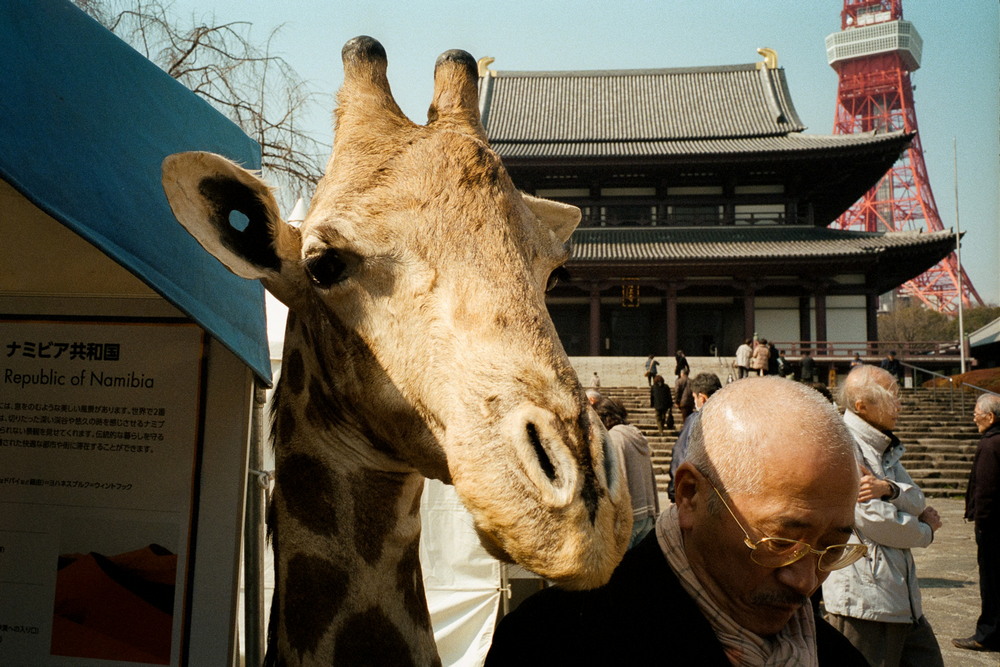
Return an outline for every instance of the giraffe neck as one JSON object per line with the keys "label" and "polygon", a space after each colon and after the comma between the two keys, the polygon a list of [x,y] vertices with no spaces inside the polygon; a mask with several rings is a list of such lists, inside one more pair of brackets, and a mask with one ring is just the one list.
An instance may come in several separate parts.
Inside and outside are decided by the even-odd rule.
{"label": "giraffe neck", "polygon": [[424,477],[395,456],[392,444],[377,439],[338,388],[365,375],[355,370],[353,378],[332,375],[334,368],[345,374],[345,364],[323,364],[324,358],[344,359],[351,356],[339,349],[323,350],[320,339],[344,342],[345,336],[316,336],[303,319],[289,317],[281,378],[273,399],[276,484],[268,519],[275,555],[275,595],[272,604],[268,657],[275,664],[350,664],[363,659],[365,664],[408,665],[439,665],[424,592],[419,557],[419,504]]}
{"label": "giraffe neck", "polygon": [[422,665],[439,664],[427,609],[419,560],[419,503],[424,477],[414,473],[388,472],[362,468],[336,469],[308,453],[292,452],[280,457],[272,513],[276,587],[272,611],[272,636],[287,664],[352,664],[353,660],[364,657],[367,664]]}

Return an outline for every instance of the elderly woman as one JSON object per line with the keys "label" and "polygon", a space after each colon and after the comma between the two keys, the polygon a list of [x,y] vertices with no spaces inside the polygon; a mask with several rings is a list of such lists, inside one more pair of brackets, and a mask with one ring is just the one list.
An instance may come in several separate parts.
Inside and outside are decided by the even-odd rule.
{"label": "elderly woman", "polygon": [[757,346],[754,348],[750,363],[752,369],[757,371],[758,375],[762,376],[767,374],[769,364],[770,352],[767,340],[762,338],[758,342]]}
{"label": "elderly woman", "polygon": [[659,513],[659,503],[649,444],[644,435],[634,426],[627,422],[627,411],[623,405],[615,399],[603,397],[594,406],[597,413],[608,430],[613,444],[622,455],[625,465],[626,478],[632,502],[633,514],[633,526],[629,549],[637,544],[654,526],[656,517]]}

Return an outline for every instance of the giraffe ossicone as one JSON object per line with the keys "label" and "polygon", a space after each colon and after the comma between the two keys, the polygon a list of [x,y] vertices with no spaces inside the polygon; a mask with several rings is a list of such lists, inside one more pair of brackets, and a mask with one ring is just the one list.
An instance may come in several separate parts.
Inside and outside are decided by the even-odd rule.
{"label": "giraffe ossicone", "polygon": [[[275,551],[276,585],[269,633],[268,664],[439,664],[424,596],[418,553],[422,477],[453,483],[488,551],[570,588],[588,588],[605,583],[624,552],[630,534],[631,511],[621,463],[589,405],[547,313],[543,294],[550,275],[568,259],[568,238],[580,219],[578,208],[519,193],[487,141],[478,115],[476,62],[465,51],[446,51],[435,64],[433,99],[425,126],[404,117],[389,91],[384,48],[372,38],[357,37],[343,47],[344,82],[338,96],[333,154],[300,229],[284,223],[269,188],[256,176],[216,154],[188,152],[167,157],[163,165],[163,185],[176,217],[201,244],[237,275],[257,280],[289,307],[282,373],[272,402],[277,483],[268,519]],[[249,219],[243,230],[229,224],[233,210]]]}

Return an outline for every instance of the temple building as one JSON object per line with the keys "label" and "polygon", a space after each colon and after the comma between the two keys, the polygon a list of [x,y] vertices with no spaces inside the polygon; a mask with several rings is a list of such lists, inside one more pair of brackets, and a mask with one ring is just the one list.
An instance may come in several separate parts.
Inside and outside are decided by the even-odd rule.
{"label": "temple building", "polygon": [[489,58],[480,63],[480,106],[486,134],[517,186],[526,192],[580,206],[584,218],[571,239],[571,257],[547,298],[549,309],[569,356],[636,356],[672,354],[680,347],[690,356],[731,355],[740,342],[756,333],[773,341],[877,341],[876,316],[879,296],[934,265],[955,247],[952,233],[856,232],[827,227],[881,178],[913,137],[901,132],[842,135],[806,135],[773,50],[761,49],[765,62],[729,66],[605,71],[511,72],[489,69]]}

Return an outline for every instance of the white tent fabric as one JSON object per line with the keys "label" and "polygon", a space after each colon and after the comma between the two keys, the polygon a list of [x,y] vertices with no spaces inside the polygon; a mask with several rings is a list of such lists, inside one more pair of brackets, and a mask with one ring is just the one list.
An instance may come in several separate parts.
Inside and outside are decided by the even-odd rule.
{"label": "white tent fabric", "polygon": [[460,501],[453,487],[434,480],[427,480],[421,502],[422,528],[420,554],[424,583],[436,641],[443,664],[458,667],[472,667],[482,665],[491,642],[500,602],[501,564],[482,548],[472,526],[472,519]]}

